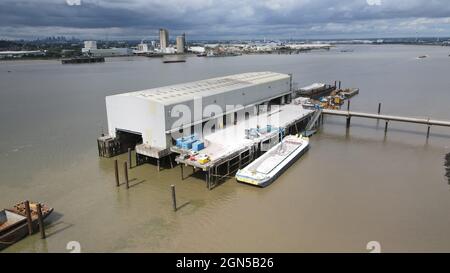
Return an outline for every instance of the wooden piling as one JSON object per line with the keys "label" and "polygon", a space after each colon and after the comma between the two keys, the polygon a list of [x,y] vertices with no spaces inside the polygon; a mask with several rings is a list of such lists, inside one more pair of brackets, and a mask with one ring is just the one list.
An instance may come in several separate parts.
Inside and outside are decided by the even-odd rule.
{"label": "wooden piling", "polygon": [[387,133],[388,125],[389,121],[387,120],[386,119],[385,126],[385,130],[384,128],[385,135]]}
{"label": "wooden piling", "polygon": [[124,174],[125,178],[126,188],[129,189],[129,184],[128,173],[127,162],[124,162]]}
{"label": "wooden piling", "polygon": [[98,148],[98,152],[99,156],[102,156],[101,147],[100,142],[101,141],[97,140]]}
{"label": "wooden piling", "polygon": [[27,220],[28,230],[29,235],[31,235],[33,234],[32,217],[31,213],[30,204],[28,200],[27,200],[24,202],[26,215]]}
{"label": "wooden piling", "polygon": [[184,180],[183,164],[180,164],[181,170],[181,180]]}
{"label": "wooden piling", "polygon": [[40,203],[39,202],[36,206],[37,214],[38,214],[38,218],[39,228],[41,236],[41,239],[45,239],[46,237],[44,225],[42,213],[42,208]]}
{"label": "wooden piling", "polygon": [[206,172],[206,182],[208,190],[211,190],[210,179],[210,171],[209,168]]}
{"label": "wooden piling", "polygon": [[430,134],[430,127],[432,126],[428,126],[427,131],[427,140],[429,138]]}
{"label": "wooden piling", "polygon": [[378,106],[378,116],[381,112],[381,103],[379,103]]}
{"label": "wooden piling", "polygon": [[118,165],[118,161],[116,160],[114,161],[115,171],[115,176],[116,186],[118,187],[120,186],[119,177]]}
{"label": "wooden piling", "polygon": [[169,159],[170,167],[173,168],[173,163],[171,154],[169,154],[168,158],[169,156]]}
{"label": "wooden piling", "polygon": [[350,111],[350,100],[348,100],[347,109],[347,111]]}
{"label": "wooden piling", "polygon": [[128,148],[128,155],[129,169],[133,168],[132,167],[132,161],[131,152],[131,148]]}
{"label": "wooden piling", "polygon": [[178,211],[177,210],[176,198],[175,185],[171,185],[172,199],[173,207],[174,211]]}

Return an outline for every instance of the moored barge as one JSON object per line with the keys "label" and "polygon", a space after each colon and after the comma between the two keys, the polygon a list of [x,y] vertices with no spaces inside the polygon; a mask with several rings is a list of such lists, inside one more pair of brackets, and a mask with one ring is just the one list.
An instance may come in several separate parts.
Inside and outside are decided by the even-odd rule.
{"label": "moored barge", "polygon": [[274,181],[291,165],[309,149],[309,140],[307,137],[292,135],[288,135],[284,139],[246,167],[240,170],[236,174],[236,180],[239,182],[246,183],[261,187],[266,187]]}

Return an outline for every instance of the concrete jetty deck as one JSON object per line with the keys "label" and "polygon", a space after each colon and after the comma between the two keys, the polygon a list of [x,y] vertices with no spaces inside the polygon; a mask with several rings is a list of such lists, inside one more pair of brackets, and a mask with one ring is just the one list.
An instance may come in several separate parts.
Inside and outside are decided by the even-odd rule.
{"label": "concrete jetty deck", "polygon": [[[205,172],[205,177],[208,189],[210,189],[215,186],[217,181],[227,177],[232,173],[251,162],[265,150],[270,148],[278,143],[280,139],[280,129],[286,134],[298,133],[302,132],[315,110],[304,109],[301,105],[289,104],[283,105],[269,111],[253,116],[244,121],[241,121],[234,125],[227,126],[222,129],[204,137],[206,148],[199,152],[208,156],[210,161],[204,164],[183,157],[187,152],[175,147],[170,148],[172,151],[181,155],[176,157],[175,161],[181,165],[181,173],[182,179],[184,179],[183,166],[188,166],[193,167],[194,173],[196,169]],[[268,125],[278,129],[262,134],[252,139],[245,138],[245,129],[260,127],[264,128]]]}

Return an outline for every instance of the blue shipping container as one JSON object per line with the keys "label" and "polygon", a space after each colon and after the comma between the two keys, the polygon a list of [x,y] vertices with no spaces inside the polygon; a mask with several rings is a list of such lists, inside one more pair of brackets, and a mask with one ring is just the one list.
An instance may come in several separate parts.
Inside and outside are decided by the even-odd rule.
{"label": "blue shipping container", "polygon": [[202,141],[194,141],[196,142],[192,143],[192,149],[195,151],[199,151],[205,148],[204,146],[204,142]]}

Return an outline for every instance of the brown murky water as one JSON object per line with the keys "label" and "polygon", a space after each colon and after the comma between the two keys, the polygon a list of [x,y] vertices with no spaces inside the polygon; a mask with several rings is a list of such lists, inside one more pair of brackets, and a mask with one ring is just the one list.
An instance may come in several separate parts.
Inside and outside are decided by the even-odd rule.
{"label": "brown murky water", "polygon": [[[221,58],[189,58],[186,63],[162,64],[159,59],[139,58],[113,58],[103,64],[63,65],[56,61],[0,62],[0,207],[8,207],[17,201],[25,199],[44,201],[57,210],[49,219],[48,238],[42,241],[37,234],[9,247],[5,252],[67,252],[66,245],[69,241],[80,241],[83,252],[204,252],[235,251],[268,252],[348,251],[365,252],[368,241],[379,241],[383,251],[450,251],[450,190],[444,168],[444,154],[449,152],[450,129],[432,127],[430,140],[426,140],[424,126],[391,123],[386,137],[383,122],[353,119],[350,131],[346,132],[344,118],[327,118],[323,130],[312,138],[310,151],[290,168],[271,187],[260,189],[237,183],[232,179],[211,191],[207,190],[203,180],[192,178],[181,181],[179,168],[157,172],[155,166],[147,164],[131,170],[129,175],[133,185],[128,191],[123,187],[117,189],[114,184],[113,159],[98,158],[96,140],[102,129],[106,130],[105,95],[243,72],[267,70],[294,74],[295,81],[301,85],[342,79],[344,86],[361,87],[361,94],[352,100],[352,110],[375,112],[380,101],[384,113],[450,120],[450,80],[448,73],[450,66],[450,48],[407,46],[346,46],[355,52],[340,53],[341,47],[328,52],[319,52],[297,55],[270,55]],[[172,211],[170,184],[176,184],[179,205],[184,205],[176,214]],[[120,164],[127,159],[124,155],[118,157]],[[425,59],[415,59],[420,55],[430,55]]]}

